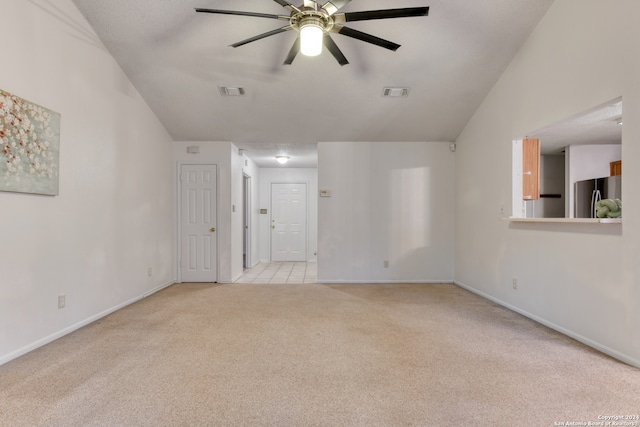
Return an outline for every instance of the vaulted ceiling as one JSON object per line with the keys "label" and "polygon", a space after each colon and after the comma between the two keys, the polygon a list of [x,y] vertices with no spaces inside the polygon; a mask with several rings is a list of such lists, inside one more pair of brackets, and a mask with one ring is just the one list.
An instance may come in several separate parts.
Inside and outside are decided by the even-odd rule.
{"label": "vaulted ceiling", "polygon": [[[346,26],[401,44],[396,52],[339,34],[331,36],[350,63],[342,67],[326,49],[319,57],[297,56],[292,65],[282,65],[297,35],[295,31],[287,31],[233,49],[231,44],[286,25],[281,21],[256,17],[196,13],[194,8],[209,8],[286,15],[290,13],[274,0],[72,0],[174,139],[188,141],[231,141],[262,166],[275,166],[273,156],[280,151],[292,156],[291,167],[313,166],[316,143],[322,141],[454,141],[472,115],[554,0],[353,0],[339,11],[346,12],[424,6],[430,6],[429,16],[350,22]],[[408,97],[388,98],[381,96],[384,87],[405,87],[410,89]],[[219,86],[243,87],[244,96],[221,96]]]}

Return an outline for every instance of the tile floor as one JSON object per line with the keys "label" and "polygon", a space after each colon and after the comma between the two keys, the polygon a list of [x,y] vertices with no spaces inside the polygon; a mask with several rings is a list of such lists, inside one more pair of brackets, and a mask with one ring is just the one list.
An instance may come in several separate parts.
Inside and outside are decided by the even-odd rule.
{"label": "tile floor", "polygon": [[297,284],[310,283],[315,283],[317,279],[317,263],[295,262],[271,262],[269,263],[261,263],[250,269],[245,269],[243,275],[234,283],[273,284],[280,284],[293,283]]}

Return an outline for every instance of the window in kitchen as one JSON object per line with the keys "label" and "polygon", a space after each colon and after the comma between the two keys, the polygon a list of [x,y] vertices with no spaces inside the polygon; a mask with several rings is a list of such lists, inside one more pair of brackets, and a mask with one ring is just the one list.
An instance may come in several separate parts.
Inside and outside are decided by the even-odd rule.
{"label": "window in kitchen", "polygon": [[622,142],[622,98],[620,97],[537,131],[513,141],[513,194],[512,216],[517,218],[621,218]]}

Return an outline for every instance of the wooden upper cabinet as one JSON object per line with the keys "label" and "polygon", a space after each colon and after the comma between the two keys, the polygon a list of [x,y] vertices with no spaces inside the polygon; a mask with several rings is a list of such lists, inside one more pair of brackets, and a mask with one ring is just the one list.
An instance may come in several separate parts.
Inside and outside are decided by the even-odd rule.
{"label": "wooden upper cabinet", "polygon": [[610,162],[610,174],[611,176],[615,176],[622,175],[622,169],[621,160],[618,161]]}
{"label": "wooden upper cabinet", "polygon": [[523,151],[523,174],[522,178],[523,184],[523,200],[536,200],[540,198],[540,139],[525,138],[522,145]]}

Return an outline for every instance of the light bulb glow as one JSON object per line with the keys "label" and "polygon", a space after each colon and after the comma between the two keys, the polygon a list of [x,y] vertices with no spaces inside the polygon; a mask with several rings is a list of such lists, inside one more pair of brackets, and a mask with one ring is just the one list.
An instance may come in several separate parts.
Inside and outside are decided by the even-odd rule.
{"label": "light bulb glow", "polygon": [[308,24],[300,27],[300,49],[302,54],[306,56],[318,56],[322,51],[324,32],[322,28],[315,24]]}
{"label": "light bulb glow", "polygon": [[281,155],[282,156],[276,156],[276,159],[279,164],[286,164],[290,157]]}

